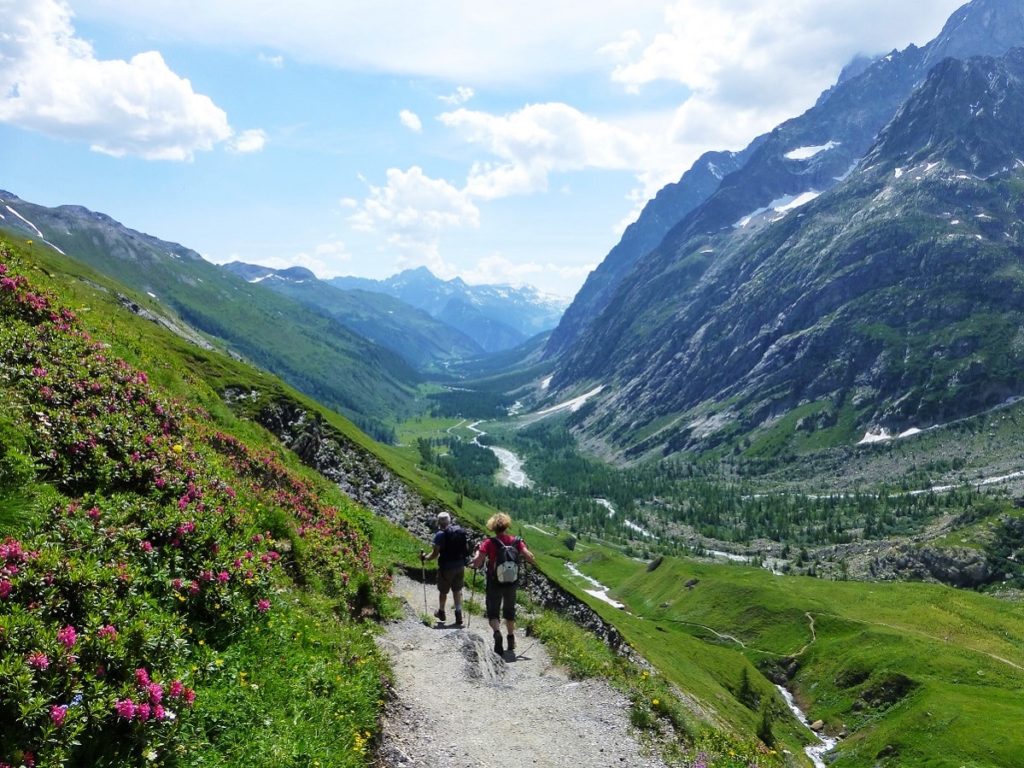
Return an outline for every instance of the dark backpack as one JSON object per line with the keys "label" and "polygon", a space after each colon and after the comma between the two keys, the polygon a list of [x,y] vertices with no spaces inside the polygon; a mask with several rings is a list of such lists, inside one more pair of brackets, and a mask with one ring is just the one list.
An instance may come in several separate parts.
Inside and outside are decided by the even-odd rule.
{"label": "dark backpack", "polygon": [[463,564],[468,554],[468,538],[465,530],[457,525],[451,524],[443,532],[439,556],[439,560],[448,563],[458,563]]}
{"label": "dark backpack", "polygon": [[511,544],[506,544],[496,536],[491,539],[496,547],[495,566],[495,578],[499,584],[515,584],[519,576],[519,543],[522,539],[516,536]]}

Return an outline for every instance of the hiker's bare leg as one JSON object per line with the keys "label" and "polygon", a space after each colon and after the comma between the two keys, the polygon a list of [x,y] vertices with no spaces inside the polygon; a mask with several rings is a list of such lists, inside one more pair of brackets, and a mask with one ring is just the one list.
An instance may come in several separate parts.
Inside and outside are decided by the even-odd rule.
{"label": "hiker's bare leg", "polygon": [[[453,599],[454,607],[457,612],[462,612],[462,590],[453,590]],[[442,608],[444,607],[442,604]]]}
{"label": "hiker's bare leg", "polygon": [[489,619],[489,624],[491,628],[494,632],[500,632],[500,620],[496,618],[492,619]]}
{"label": "hiker's bare leg", "polygon": [[446,605],[447,597],[447,592],[439,592],[439,610],[444,611]]}

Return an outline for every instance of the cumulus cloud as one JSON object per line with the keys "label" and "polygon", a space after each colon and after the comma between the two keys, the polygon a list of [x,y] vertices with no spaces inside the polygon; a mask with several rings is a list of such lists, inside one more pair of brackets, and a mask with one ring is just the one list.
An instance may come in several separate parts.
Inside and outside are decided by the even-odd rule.
{"label": "cumulus cloud", "polygon": [[467,86],[459,86],[452,94],[439,96],[439,100],[448,105],[453,106],[458,106],[467,102],[475,95],[474,89]]}
{"label": "cumulus cloud", "polygon": [[242,132],[231,139],[228,145],[229,150],[236,153],[244,154],[262,151],[267,142],[267,135],[265,131],[261,129],[251,129]]}
{"label": "cumulus cloud", "polygon": [[473,197],[488,199],[545,190],[550,172],[590,169],[632,170],[642,166],[641,159],[647,154],[649,138],[595,118],[563,103],[547,103],[528,106],[509,115],[497,115],[464,109],[443,113],[439,118],[442,123],[458,132],[466,142],[479,146],[496,158],[497,162],[479,162],[471,168],[466,190]]}
{"label": "cumulus cloud", "polygon": [[190,160],[197,151],[209,150],[232,135],[226,114],[209,97],[195,92],[190,82],[171,71],[158,51],[140,53],[128,60],[98,60],[90,44],[74,35],[69,6],[57,0],[11,0],[5,7],[5,30],[0,39],[0,121],[58,138],[88,142],[94,151],[116,156],[135,155],[148,159]]}
{"label": "cumulus cloud", "polygon": [[386,238],[387,243],[407,258],[413,257],[439,263],[439,245],[442,234],[448,230],[462,228],[475,228],[479,226],[479,210],[466,193],[443,179],[435,179],[426,175],[421,168],[414,166],[406,171],[394,168],[387,170],[387,183],[383,187],[371,186],[368,195],[356,213],[349,217],[349,222],[357,231],[382,233]]}
{"label": "cumulus cloud", "polygon": [[401,123],[412,132],[418,133],[422,133],[422,122],[418,115],[407,109],[400,110],[399,116]]}
{"label": "cumulus cloud", "polygon": [[792,0],[786,3],[765,3],[758,0],[676,0],[666,7],[662,29],[641,38],[627,36],[603,51],[618,58],[611,77],[633,91],[656,80],[679,82],[700,97],[726,105],[775,105],[788,114],[811,103],[821,90],[829,85],[841,67],[856,54],[882,52],[933,36],[962,0],[939,0],[926,4],[891,3],[887,0]]}

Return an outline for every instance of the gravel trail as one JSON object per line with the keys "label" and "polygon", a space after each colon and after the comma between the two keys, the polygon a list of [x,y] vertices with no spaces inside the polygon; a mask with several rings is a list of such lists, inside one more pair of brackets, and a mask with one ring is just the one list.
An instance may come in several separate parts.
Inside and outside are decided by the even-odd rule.
{"label": "gravel trail", "polygon": [[[483,617],[474,614],[468,629],[426,627],[421,620],[424,602],[422,585],[396,575],[394,591],[407,602],[404,618],[389,625],[380,645],[391,657],[395,673],[397,698],[389,706],[384,724],[379,759],[380,768],[491,768],[501,766],[556,768],[604,768],[611,766],[666,768],[658,758],[646,754],[628,728],[629,700],[600,680],[573,681],[553,663],[543,645],[517,628],[517,656],[500,658],[493,652],[491,631]],[[436,609],[437,589],[427,585],[429,609]]]}

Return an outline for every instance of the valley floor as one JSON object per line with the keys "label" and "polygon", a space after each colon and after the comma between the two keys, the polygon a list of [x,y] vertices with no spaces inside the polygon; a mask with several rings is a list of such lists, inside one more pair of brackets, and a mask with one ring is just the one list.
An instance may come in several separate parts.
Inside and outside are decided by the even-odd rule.
{"label": "valley floor", "polygon": [[[473,615],[468,629],[426,627],[421,618],[424,605],[423,585],[396,575],[395,592],[407,602],[404,618],[390,625],[380,643],[392,659],[395,677],[396,698],[389,706],[383,729],[380,757],[380,768],[431,766],[435,768],[485,768],[502,764],[556,768],[621,765],[642,768],[664,768],[663,762],[646,754],[629,729],[629,700],[600,680],[571,681],[551,660],[543,645],[517,628],[517,654],[513,662],[509,653],[503,659],[493,654],[491,632],[484,617]],[[437,607],[437,590],[427,585],[427,604],[431,612]]]}

